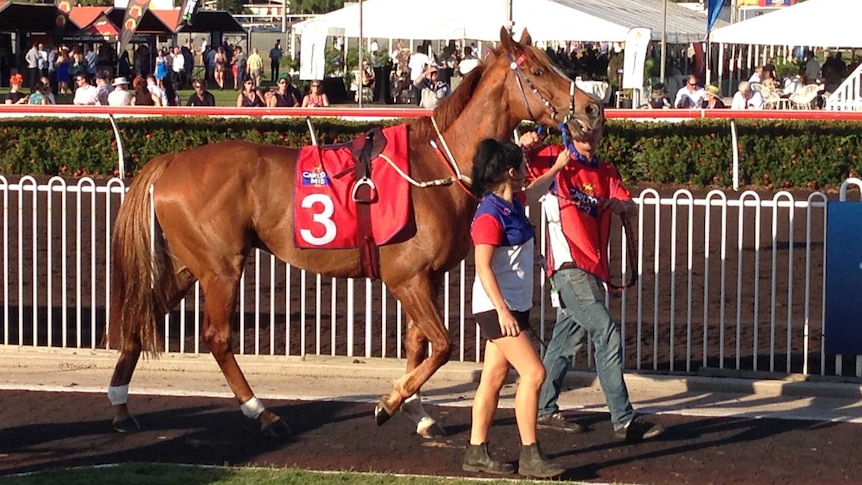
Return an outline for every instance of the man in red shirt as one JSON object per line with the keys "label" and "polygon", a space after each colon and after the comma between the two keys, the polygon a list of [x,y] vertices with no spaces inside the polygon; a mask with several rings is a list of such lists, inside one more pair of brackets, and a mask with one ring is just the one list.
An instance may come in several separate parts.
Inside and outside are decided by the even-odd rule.
{"label": "man in red shirt", "polygon": [[[543,362],[546,373],[539,400],[538,427],[576,433],[582,429],[578,424],[567,421],[560,413],[557,402],[565,375],[588,333],[594,344],[597,374],[609,408],[615,436],[618,440],[637,441],[658,436],[664,428],[635,415],[623,377],[620,334],[604,303],[602,283],[609,280],[607,249],[611,220],[614,214],[637,215],[637,209],[614,166],[597,158],[596,149],[602,135],[601,127],[589,134],[572,140],[572,160],[557,174],[554,185],[541,200],[548,227],[547,268],[552,285],[554,305],[557,309],[557,318]],[[553,163],[562,146],[545,146],[538,150],[539,138],[535,132],[521,136],[520,145],[527,150],[533,178],[545,172]]]}

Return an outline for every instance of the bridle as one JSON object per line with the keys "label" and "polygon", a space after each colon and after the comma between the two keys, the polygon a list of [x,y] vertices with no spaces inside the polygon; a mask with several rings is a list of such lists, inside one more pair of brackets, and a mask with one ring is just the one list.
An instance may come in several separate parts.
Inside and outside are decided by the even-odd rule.
{"label": "bridle", "polygon": [[[516,60],[511,53],[507,53],[510,63],[510,69],[514,71],[515,75],[515,79],[531,121],[536,121],[536,117],[531,110],[524,85],[535,95],[539,98],[551,114],[552,120],[556,121],[559,114],[557,109],[535,86],[521,67],[526,58],[526,54],[521,54]],[[558,127],[562,134],[564,144],[571,153],[574,153],[574,149],[567,123],[571,120],[574,115],[575,109],[575,91],[576,85],[574,81],[570,80],[570,96],[569,113],[564,116],[562,120],[558,122]]]}
{"label": "bridle", "polygon": [[[526,58],[526,54],[521,54],[517,60],[509,52],[510,69],[514,71],[516,82],[521,93],[528,113],[532,121],[536,122],[536,116],[532,113],[524,85],[535,95],[539,98],[551,114],[552,120],[556,121],[559,112],[556,108],[535,86],[521,67]],[[570,80],[570,96],[569,113],[557,124],[562,135],[563,143],[570,153],[576,153],[571,134],[568,128],[568,123],[574,115],[575,107],[575,82]],[[634,236],[630,221],[625,215],[619,214],[622,225],[626,235],[628,263],[634,268],[636,263],[636,250],[634,242]],[[635,285],[637,281],[637,273],[633,271],[628,282],[618,285],[608,282],[604,282],[610,291],[617,293]],[[570,199],[552,192],[554,196],[576,203]]]}

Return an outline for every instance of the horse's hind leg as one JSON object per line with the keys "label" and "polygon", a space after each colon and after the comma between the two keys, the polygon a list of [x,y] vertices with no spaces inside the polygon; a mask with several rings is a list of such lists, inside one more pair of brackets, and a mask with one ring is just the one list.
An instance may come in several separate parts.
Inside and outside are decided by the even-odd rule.
{"label": "horse's hind leg", "polygon": [[134,350],[121,352],[110,382],[108,393],[108,397],[114,410],[113,425],[114,430],[122,433],[140,431],[139,425],[129,412],[127,404],[129,385],[141,352],[141,345],[139,340],[136,340]]}
{"label": "horse's hind leg", "polygon": [[[140,338],[137,336],[132,339],[133,345],[131,349],[121,351],[112,376],[108,393],[108,397],[114,410],[113,425],[114,430],[118,432],[134,432],[140,430],[139,424],[130,413],[127,406],[129,384],[131,380],[140,356],[142,348]],[[194,283],[195,279],[188,271],[183,270],[172,276],[166,276],[160,286],[165,289],[164,300],[167,308],[173,308],[183,298]],[[167,309],[160,309],[156,315],[164,315]],[[111,325],[120,326],[119,322],[115,321]],[[111,315],[117,315],[119,311],[114,311]]]}
{"label": "horse's hind leg", "polygon": [[[402,412],[416,423],[416,431],[419,436],[428,439],[443,437],[446,433],[440,425],[424,411],[421,400],[421,392],[418,391],[405,400],[401,407]],[[411,320],[408,324],[407,333],[405,337],[405,344],[407,356],[407,372],[409,373],[424,361],[427,356],[428,340]]]}
{"label": "horse's hind leg", "polygon": [[205,297],[204,321],[203,336],[228,383],[240,404],[241,410],[246,417],[259,420],[261,431],[268,436],[279,437],[289,436],[291,431],[285,422],[275,414],[265,408],[262,403],[254,394],[236,360],[231,347],[231,331],[230,322],[236,306],[238,284],[241,272],[242,262],[231,269],[232,274],[211,274],[200,279]]}
{"label": "horse's hind leg", "polygon": [[[451,337],[444,325],[439,311],[436,306],[436,294],[435,287],[428,275],[418,275],[411,279],[389,288],[402,304],[417,332],[421,333],[421,337],[415,334],[408,341],[408,356],[412,352],[421,356],[418,343],[431,342],[432,354],[419,363],[403,377],[395,381],[390,395],[382,397],[375,410],[375,417],[378,425],[385,423],[403,403],[405,399],[417,393],[423,384],[443,365],[448,361],[451,347]],[[420,362],[417,358],[413,363]]]}

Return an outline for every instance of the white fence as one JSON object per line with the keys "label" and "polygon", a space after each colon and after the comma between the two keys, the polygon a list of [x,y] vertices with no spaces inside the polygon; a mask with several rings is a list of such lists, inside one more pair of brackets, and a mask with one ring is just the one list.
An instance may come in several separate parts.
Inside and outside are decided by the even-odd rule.
{"label": "white fence", "polygon": [[[663,195],[649,188],[636,197],[641,214],[636,225],[638,285],[621,296],[608,296],[608,304],[622,329],[626,368],[691,374],[703,368],[829,375],[862,375],[862,357],[828,356],[823,350],[826,194],[817,192],[800,196],[781,191],[767,198],[750,191],[739,193],[678,191]],[[70,183],[56,177],[40,183],[29,175],[13,182],[0,175],[0,196],[3,202],[2,345],[99,348],[108,316],[110,235],[116,211],[126,190],[119,179],[99,183],[87,178]],[[234,346],[239,353],[278,355],[316,354],[379,357],[403,357],[401,339],[407,322],[400,307],[381,283],[362,280],[335,280],[292,268],[266,253],[254,251],[242,279]],[[467,296],[473,276],[470,256],[446,276],[440,304],[455,343],[454,359],[481,360],[480,340],[470,316]],[[207,352],[200,335],[202,296],[198,287],[164,320],[164,346],[168,352]],[[547,303],[544,279],[538,280],[534,321],[540,340],[549,338],[554,312]],[[616,227],[609,252],[617,279],[634,269],[626,264],[622,231]],[[592,360],[586,349],[576,357],[576,365],[590,368]]]}

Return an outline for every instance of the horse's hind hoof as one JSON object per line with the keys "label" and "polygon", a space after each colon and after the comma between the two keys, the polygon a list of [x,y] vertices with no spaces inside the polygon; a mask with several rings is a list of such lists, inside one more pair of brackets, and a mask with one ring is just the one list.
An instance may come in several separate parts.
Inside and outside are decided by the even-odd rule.
{"label": "horse's hind hoof", "polygon": [[268,425],[261,428],[261,434],[270,438],[286,438],[292,435],[292,431],[285,421],[279,418]]}
{"label": "horse's hind hoof", "polygon": [[435,422],[427,428],[421,431],[416,430],[418,435],[425,439],[438,439],[442,438],[446,436],[446,432],[440,425]]}
{"label": "horse's hind hoof", "polygon": [[379,402],[375,408],[375,420],[377,425],[380,426],[389,420],[392,416]]}
{"label": "horse's hind hoof", "polygon": [[128,416],[122,419],[113,421],[113,431],[120,433],[132,433],[140,431],[140,426],[133,416]]}

